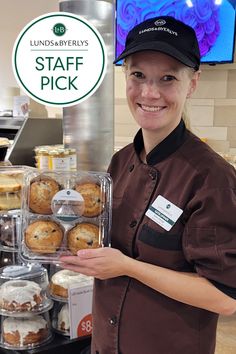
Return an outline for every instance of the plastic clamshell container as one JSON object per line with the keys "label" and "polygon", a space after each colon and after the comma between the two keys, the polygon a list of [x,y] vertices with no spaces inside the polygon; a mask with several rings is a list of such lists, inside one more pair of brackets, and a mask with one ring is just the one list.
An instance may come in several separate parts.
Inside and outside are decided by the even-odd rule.
{"label": "plastic clamshell container", "polygon": [[53,339],[49,314],[50,313],[46,312],[40,315],[33,315],[30,317],[17,317],[19,318],[11,317],[1,316],[1,324],[0,345],[1,347],[12,350],[28,350],[36,348],[42,345],[47,343]]}
{"label": "plastic clamshell container", "polygon": [[53,308],[51,312],[52,313],[51,317],[52,329],[59,334],[61,334],[65,336],[70,336],[70,322],[69,307],[68,303],[60,302],[56,302],[55,300]]}
{"label": "plastic clamshell container", "polygon": [[22,208],[22,228],[19,254],[23,262],[58,263],[60,255],[76,255],[78,250],[88,248],[96,248],[110,244],[109,235],[111,223],[111,203],[112,183],[109,174],[101,172],[56,171],[43,171],[35,170],[26,172],[24,179],[24,188]]}
{"label": "plastic clamshell container", "polygon": [[21,220],[21,210],[12,210],[4,213],[5,212],[0,212],[0,251],[8,251],[13,252],[18,250],[18,238],[20,234]]}
{"label": "plastic clamshell container", "polygon": [[34,170],[34,168],[26,166],[21,165],[17,166],[0,166],[0,211],[6,211],[13,210],[21,208],[21,204],[23,185],[23,180],[25,172],[32,170]]}
{"label": "plastic clamshell container", "polygon": [[51,309],[53,305],[53,301],[48,297],[48,274],[46,269],[42,266],[38,264],[33,264],[31,265],[16,265],[4,267],[0,269],[0,314],[4,316],[17,317],[31,317],[34,313],[34,315],[43,313]]}
{"label": "plastic clamshell container", "polygon": [[63,269],[58,265],[54,264],[51,264],[49,274],[49,290],[50,296],[53,300],[61,302],[68,302],[68,291],[71,286],[82,286],[89,285],[93,283],[93,277],[84,275],[74,271]]}

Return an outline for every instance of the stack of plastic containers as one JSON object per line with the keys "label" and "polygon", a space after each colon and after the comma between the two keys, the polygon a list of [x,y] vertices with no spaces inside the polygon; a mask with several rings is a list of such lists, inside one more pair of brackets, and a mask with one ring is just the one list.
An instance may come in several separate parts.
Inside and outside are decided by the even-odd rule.
{"label": "stack of plastic containers", "polygon": [[68,299],[69,291],[70,286],[76,287],[74,286],[80,287],[93,284],[93,278],[88,276],[83,275],[73,271],[63,269],[58,265],[52,265],[50,272],[50,279],[49,286],[51,299],[55,300],[52,312],[52,328],[59,334],[70,336],[70,315]]}
{"label": "stack of plastic containers", "polygon": [[0,346],[7,349],[18,350],[32,349],[46,343],[52,339],[49,311],[52,308],[53,302],[48,296],[48,277],[46,269],[35,263],[34,265],[16,265],[4,267],[0,270],[0,303],[1,327]]}
{"label": "stack of plastic containers", "polygon": [[76,255],[78,250],[96,248],[110,245],[109,235],[111,220],[111,198],[112,184],[109,174],[97,172],[43,171],[35,170],[25,173],[22,212],[22,228],[19,253],[21,258],[24,262],[36,262],[50,264],[50,295],[54,302],[54,307],[52,311],[52,326],[59,334],[70,335],[70,324],[68,300],[68,289],[76,284],[83,286],[92,284],[92,278],[60,268],[60,255]]}
{"label": "stack of plastic containers", "polygon": [[0,267],[1,267],[13,264],[17,264],[20,262],[18,256],[18,237],[20,232],[21,202],[23,179],[24,172],[28,169],[24,166],[5,166],[0,168]]}

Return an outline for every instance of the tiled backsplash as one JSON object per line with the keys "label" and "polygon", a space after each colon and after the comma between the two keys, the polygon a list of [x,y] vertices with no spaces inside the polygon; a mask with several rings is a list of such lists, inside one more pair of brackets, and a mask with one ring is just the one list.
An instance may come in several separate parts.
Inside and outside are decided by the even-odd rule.
{"label": "tiled backsplash", "polygon": [[[200,137],[206,138],[209,145],[216,151],[222,153],[227,153],[236,155],[236,61],[232,64],[219,64],[215,66],[203,65],[201,69],[201,75],[198,87],[192,98],[187,101],[187,115],[190,120],[191,130]],[[133,137],[138,128],[130,113],[126,102],[124,74],[121,67],[115,67],[115,144],[116,148],[120,148],[133,140]]]}

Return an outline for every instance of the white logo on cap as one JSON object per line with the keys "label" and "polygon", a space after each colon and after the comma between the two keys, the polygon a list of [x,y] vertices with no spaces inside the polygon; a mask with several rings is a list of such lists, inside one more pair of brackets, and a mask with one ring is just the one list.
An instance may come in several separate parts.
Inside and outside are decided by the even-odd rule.
{"label": "white logo on cap", "polygon": [[162,26],[166,24],[166,21],[161,19],[158,20],[153,23],[157,26]]}

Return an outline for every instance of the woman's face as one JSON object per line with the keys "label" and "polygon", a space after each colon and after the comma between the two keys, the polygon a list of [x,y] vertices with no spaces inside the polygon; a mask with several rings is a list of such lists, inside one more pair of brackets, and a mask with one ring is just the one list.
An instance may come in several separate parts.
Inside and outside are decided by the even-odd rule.
{"label": "woman's face", "polygon": [[138,124],[143,130],[155,132],[162,131],[162,135],[166,133],[167,135],[177,126],[180,121],[186,98],[190,96],[195,89],[199,74],[190,69],[171,57],[162,53],[151,51],[147,51],[134,54],[128,57],[125,64],[126,76],[126,93],[129,107],[134,118]]}

